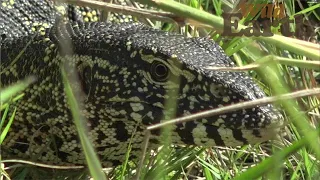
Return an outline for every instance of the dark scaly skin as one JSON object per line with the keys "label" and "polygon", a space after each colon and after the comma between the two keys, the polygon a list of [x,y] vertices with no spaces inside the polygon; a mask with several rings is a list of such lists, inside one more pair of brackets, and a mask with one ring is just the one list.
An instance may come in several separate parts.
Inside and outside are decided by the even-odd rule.
{"label": "dark scaly skin", "polygon": [[[24,9],[29,7],[25,1],[15,1],[11,10],[6,6],[0,5],[1,59],[1,87],[10,85],[30,75],[37,75],[37,82],[24,91],[25,96],[16,103],[17,110],[14,122],[2,146],[2,157],[6,159],[11,158],[31,159],[40,162],[59,165],[70,164],[84,164],[85,161],[64,93],[59,66],[63,60],[77,68],[82,88],[85,94],[85,109],[81,113],[86,117],[90,137],[104,166],[116,165],[122,162],[130,140],[132,144],[131,157],[139,156],[146,126],[157,123],[168,118],[173,109],[164,112],[164,102],[169,99],[177,99],[176,113],[177,117],[242,101],[258,99],[266,96],[247,74],[240,72],[208,71],[206,66],[235,66],[217,44],[204,38],[187,38],[181,35],[156,30],[138,23],[130,23],[116,24],[104,22],[63,22],[51,2],[28,1],[31,5],[31,11],[21,16],[13,13],[18,8]],[[259,143],[271,139],[276,133],[283,122],[280,113],[274,109],[272,105],[250,108],[218,116],[175,125],[172,135],[172,143],[202,146],[234,146]],[[20,19],[31,14],[39,19],[26,25]],[[62,42],[69,42],[72,46],[73,54],[63,53],[66,45]],[[157,145],[159,131],[152,131],[151,141]],[[18,59],[14,60],[25,47],[26,49]],[[60,19],[60,25],[54,25],[55,19]],[[172,79],[180,79],[179,85]],[[31,26],[38,22],[33,31]],[[40,7],[31,3],[41,3]],[[175,97],[167,96],[176,93]],[[9,27],[8,21],[12,22]]]}

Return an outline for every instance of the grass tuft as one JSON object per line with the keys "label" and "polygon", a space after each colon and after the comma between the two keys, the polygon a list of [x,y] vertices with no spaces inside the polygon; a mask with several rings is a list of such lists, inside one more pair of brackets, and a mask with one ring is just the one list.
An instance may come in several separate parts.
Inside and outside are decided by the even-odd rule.
{"label": "grass tuft", "polygon": [[[189,179],[204,178],[209,180],[218,179],[293,179],[320,179],[320,173],[320,101],[318,96],[309,96],[290,100],[285,100],[275,103],[283,112],[287,126],[283,128],[283,135],[276,140],[253,146],[247,146],[234,148],[222,147],[203,148],[195,147],[183,147],[170,145],[169,141],[165,142],[165,146],[145,154],[143,163],[128,160],[130,152],[130,147],[128,148],[127,157],[123,164],[107,173],[108,179]],[[274,36],[270,37],[230,37],[221,35],[224,27],[222,16],[223,12],[235,12],[240,10],[234,0],[185,0],[181,1],[157,0],[153,1],[139,0],[143,3],[147,3],[157,9],[161,9],[170,12],[146,17],[155,17],[148,22],[169,31],[181,32],[187,36],[204,36],[215,40],[236,63],[240,68],[234,70],[246,70],[266,92],[269,96],[288,94],[299,90],[319,88],[320,71],[319,34],[317,44],[307,42],[313,38],[299,40],[295,37],[285,37],[278,32],[279,27],[273,28]],[[78,102],[77,96],[71,88],[66,73],[62,70],[68,99],[79,134],[90,174],[95,179],[106,179],[99,160],[95,154],[94,149],[86,135],[86,129],[83,124],[84,119],[80,115],[81,107]],[[0,143],[3,142],[16,113],[14,106],[23,94],[16,96],[36,79],[30,78],[0,91],[1,99],[1,119],[0,126],[1,132]],[[315,22],[320,22],[319,5],[311,3],[297,11],[302,1],[292,0],[286,0],[285,5],[288,17],[293,18],[300,14]],[[0,163],[1,178],[26,179],[31,172],[36,178],[46,174],[41,171],[35,172],[35,166],[25,166],[21,167],[9,166],[5,163]],[[72,177],[76,179],[85,179],[89,176],[87,172],[66,172],[65,174],[55,171],[57,179],[66,179]],[[172,14],[180,22],[181,28],[171,21]],[[257,20],[258,16],[241,19],[241,23],[252,20]],[[267,2],[266,0],[251,0],[252,5]],[[293,31],[297,28],[298,24],[294,23],[289,27]],[[176,102],[168,102],[169,109]],[[319,31],[319,27],[314,27],[313,31]],[[83,0],[80,3],[90,3]],[[238,27],[245,28],[243,24]],[[151,13],[154,11],[142,11]]]}

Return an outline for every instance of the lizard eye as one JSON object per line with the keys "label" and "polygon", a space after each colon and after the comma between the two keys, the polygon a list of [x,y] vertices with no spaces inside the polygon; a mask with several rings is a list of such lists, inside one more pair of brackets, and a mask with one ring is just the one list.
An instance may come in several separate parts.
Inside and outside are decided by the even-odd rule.
{"label": "lizard eye", "polygon": [[167,80],[169,76],[169,68],[164,64],[158,61],[154,61],[151,65],[150,72],[151,76],[155,81],[159,81],[162,82]]}

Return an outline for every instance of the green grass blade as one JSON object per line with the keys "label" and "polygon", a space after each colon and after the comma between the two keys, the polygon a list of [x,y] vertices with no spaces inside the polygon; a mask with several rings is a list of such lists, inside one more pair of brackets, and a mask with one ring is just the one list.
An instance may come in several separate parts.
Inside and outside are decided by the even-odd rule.
{"label": "green grass blade", "polygon": [[305,14],[314,10],[318,8],[320,8],[320,4],[316,4],[318,5],[314,5],[304,9],[303,10],[298,12],[293,15],[294,16],[301,14]]}
{"label": "green grass blade", "polygon": [[80,115],[80,108],[72,89],[68,79],[65,71],[64,68],[61,68],[62,75],[65,88],[65,92],[67,96],[67,100],[69,104],[71,111],[77,130],[80,139],[84,154],[86,158],[87,164],[89,168],[90,173],[93,178],[99,180],[106,180],[106,178],[103,172],[102,171],[102,167],[99,160],[89,139],[88,138],[88,134],[86,130],[84,118]]}
{"label": "green grass blade", "polygon": [[13,96],[22,91],[31,84],[37,80],[33,77],[29,77],[24,80],[13,85],[2,90],[1,89],[0,96],[0,103],[1,105],[6,102]]}
{"label": "green grass blade", "polygon": [[17,109],[15,108],[13,113],[11,117],[10,118],[8,123],[4,129],[1,133],[0,138],[0,145],[1,145],[5,138],[7,134],[14,119],[15,115]]}
{"label": "green grass blade", "polygon": [[2,115],[2,112],[1,114],[2,118],[1,116],[0,129],[1,130],[3,126],[3,125],[9,111],[9,107],[8,105],[5,109],[5,110]]}
{"label": "green grass blade", "polygon": [[294,143],[290,146],[285,148],[281,151],[266,159],[254,167],[251,168],[246,171],[235,178],[234,180],[241,180],[254,179],[260,177],[265,173],[269,171],[274,168],[275,169],[280,168],[280,167],[285,159],[289,156],[305,146],[307,141],[306,140],[305,138]]}

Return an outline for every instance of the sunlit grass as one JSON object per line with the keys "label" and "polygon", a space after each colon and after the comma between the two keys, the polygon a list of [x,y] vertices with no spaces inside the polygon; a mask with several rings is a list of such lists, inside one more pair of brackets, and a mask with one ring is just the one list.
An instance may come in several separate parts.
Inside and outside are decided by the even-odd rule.
{"label": "sunlit grass", "polygon": [[[16,108],[14,107],[11,108],[9,104],[18,100],[23,96],[23,93],[17,96],[18,93],[20,93],[37,79],[30,77],[24,80],[6,88],[2,89],[0,89],[0,121],[0,153],[1,151],[1,147],[2,143],[5,139],[8,132],[11,126],[11,125],[14,121],[15,114],[16,112]],[[1,163],[1,155],[0,157],[0,178],[4,178],[5,177],[9,179],[10,177],[6,171],[5,172],[5,167],[3,163]],[[11,110],[11,112],[8,111]]]}
{"label": "sunlit grass", "polygon": [[[157,179],[161,177],[168,179],[184,179],[202,177],[209,179],[229,179],[233,178],[242,179],[316,179],[320,178],[319,139],[319,121],[320,117],[319,108],[320,102],[316,96],[283,102],[278,102],[278,107],[282,109],[288,126],[284,129],[285,135],[280,139],[260,145],[239,147],[239,148],[214,147],[205,149],[197,147],[172,147],[169,143],[163,148],[147,153],[145,161],[141,170],[140,179]],[[231,0],[217,0],[213,1],[207,0],[200,1],[194,0],[184,1],[186,5],[197,9],[202,12],[195,11],[186,15],[179,4],[167,3],[156,5],[183,17],[197,20],[205,24],[214,25],[214,29],[206,27],[195,27],[191,24],[178,29],[176,25],[168,24],[163,27],[167,30],[182,32],[188,36],[196,36],[201,32],[215,40],[221,45],[228,55],[232,57],[239,66],[245,65],[260,61],[269,54],[283,59],[279,62],[262,64],[260,68],[248,72],[269,95],[274,95],[317,87],[315,74],[320,74],[315,65],[308,62],[308,58],[312,60],[319,60],[319,55],[314,50],[305,44],[296,45],[294,41],[278,35],[271,38],[257,37],[223,37],[219,34],[223,26],[220,16],[223,11],[222,7],[235,8]],[[121,165],[110,172],[107,177],[113,179],[129,179],[136,178],[138,164],[127,159]],[[286,1],[287,11],[291,17],[300,13],[308,14],[315,13],[315,9],[320,5],[315,5],[299,12],[295,12],[293,0]],[[11,116],[7,116],[9,106],[1,108],[3,112],[1,119],[1,128],[5,122],[13,120],[14,112]],[[88,163],[89,169],[100,170],[99,162]],[[203,12],[214,10],[219,16],[209,16]],[[22,170],[14,177],[26,177],[26,171]],[[84,148],[92,148],[90,143],[84,143]],[[1,143],[5,135],[6,131],[1,131]],[[86,178],[86,172],[82,175],[78,178]],[[253,2],[260,3],[267,2],[262,0]],[[7,102],[9,98],[5,98],[1,103]],[[79,131],[80,135],[85,136],[83,132]],[[163,22],[156,22],[157,26]],[[130,148],[128,148],[128,157],[130,153]],[[297,47],[301,47],[297,52]],[[72,105],[71,109],[76,107]]]}

